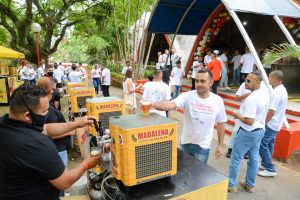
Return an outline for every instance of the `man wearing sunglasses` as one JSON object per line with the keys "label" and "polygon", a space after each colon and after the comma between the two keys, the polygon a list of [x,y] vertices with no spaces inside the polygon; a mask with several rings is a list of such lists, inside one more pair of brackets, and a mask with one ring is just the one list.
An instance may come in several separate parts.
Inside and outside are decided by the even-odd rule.
{"label": "man wearing sunglasses", "polygon": [[256,176],[258,171],[259,155],[259,149],[261,141],[264,135],[265,130],[265,119],[268,107],[269,101],[269,95],[264,89],[260,87],[262,79],[261,72],[256,71],[249,73],[245,81],[246,88],[250,90],[251,94],[246,98],[243,104],[240,109],[240,114],[238,111],[232,115],[241,122],[239,130],[236,137],[233,142],[233,145],[231,157],[231,163],[229,169],[229,185],[228,192],[237,192],[238,178],[241,166],[243,160],[245,155],[248,154],[249,158],[247,165],[247,171],[245,181],[241,181],[240,184],[245,190],[252,193],[256,184]]}

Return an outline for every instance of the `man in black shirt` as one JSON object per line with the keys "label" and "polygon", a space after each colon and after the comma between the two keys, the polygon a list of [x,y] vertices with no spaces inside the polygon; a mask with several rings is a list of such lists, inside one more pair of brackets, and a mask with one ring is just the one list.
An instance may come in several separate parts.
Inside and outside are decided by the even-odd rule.
{"label": "man in black shirt", "polygon": [[50,124],[44,125],[48,112],[49,102],[44,90],[36,86],[25,84],[14,91],[11,97],[9,114],[4,116],[0,120],[0,190],[0,199],[15,199],[30,200],[35,199],[48,200],[58,199],[59,191],[70,187],[75,181],[79,179],[86,170],[95,166],[99,161],[99,157],[93,157],[87,158],[75,168],[71,170],[66,170],[58,154],[55,146],[49,137],[57,136],[73,130],[77,128],[92,124],[92,117],[86,117],[76,122],[60,123]]}

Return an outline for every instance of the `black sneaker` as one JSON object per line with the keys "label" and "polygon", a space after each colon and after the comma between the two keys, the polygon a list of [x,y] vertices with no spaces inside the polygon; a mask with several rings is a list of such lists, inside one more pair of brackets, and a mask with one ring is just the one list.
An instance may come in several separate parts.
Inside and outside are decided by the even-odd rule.
{"label": "black sneaker", "polygon": [[231,158],[231,156],[232,148],[228,148],[228,151],[226,155],[227,158]]}

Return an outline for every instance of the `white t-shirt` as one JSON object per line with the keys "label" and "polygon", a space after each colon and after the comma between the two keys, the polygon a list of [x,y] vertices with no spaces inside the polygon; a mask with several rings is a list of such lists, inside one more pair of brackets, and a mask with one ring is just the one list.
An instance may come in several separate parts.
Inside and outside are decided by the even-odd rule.
{"label": "white t-shirt", "polygon": [[97,67],[97,69],[93,69],[91,70],[92,78],[100,78],[100,71]]}
{"label": "white t-shirt", "polygon": [[182,77],[184,76],[185,72],[184,73],[184,68],[180,67],[182,68],[174,67],[172,70],[171,75],[174,79],[174,85],[178,86],[182,86]]}
{"label": "white t-shirt", "polygon": [[251,73],[253,71],[253,67],[255,62],[254,56],[250,53],[246,53],[248,54],[245,54],[241,57],[240,62],[241,63],[243,64],[241,69],[241,73]]}
{"label": "white t-shirt", "polygon": [[194,78],[195,79],[198,72],[201,68],[202,66],[203,68],[203,64],[202,63],[198,61],[194,61],[193,64],[192,78]]}
{"label": "white t-shirt", "polygon": [[288,100],[288,94],[286,89],[282,84],[273,89],[275,90],[273,92],[273,97],[271,101],[269,109],[276,111],[274,115],[267,125],[270,128],[275,131],[279,131],[281,129],[285,116],[286,109]]}
{"label": "white t-shirt", "polygon": [[207,65],[212,61],[212,59],[210,55],[206,55],[204,58],[204,64]]}
{"label": "white t-shirt", "polygon": [[223,72],[227,72],[227,70],[225,62],[229,61],[228,60],[227,56],[224,54],[223,53],[220,57],[220,59],[222,66],[222,70]]}
{"label": "white t-shirt", "polygon": [[[251,93],[252,92],[248,89],[246,89],[245,84],[245,83],[246,82],[242,83],[236,93],[236,96],[241,96],[247,93]],[[245,100],[245,99],[241,101],[240,107],[241,107]]]}
{"label": "white t-shirt", "polygon": [[57,78],[57,82],[60,83],[62,82],[62,78],[64,75],[61,71],[61,70],[57,68],[58,69],[54,69],[53,72],[53,76],[56,80]]}
{"label": "white t-shirt", "polygon": [[64,73],[65,69],[63,65],[59,65],[58,67],[59,71],[60,69],[61,71],[64,76]]}
{"label": "white t-shirt", "polygon": [[126,72],[128,68],[125,64],[125,66],[123,68],[121,73],[125,76]]}
{"label": "white t-shirt", "polygon": [[[168,85],[162,82],[163,81],[158,82],[155,81],[151,82],[146,82],[149,84],[145,84],[144,90],[142,98],[144,101],[151,102],[159,102],[169,100],[171,99],[171,93]],[[166,117],[166,113],[165,111],[151,110],[149,111],[152,113],[156,113],[162,116]]]}
{"label": "white t-shirt", "polygon": [[184,116],[183,129],[181,137],[181,144],[185,144],[189,143],[193,144],[197,144],[203,148],[210,148],[211,143],[213,136],[213,131],[215,123],[223,123],[227,122],[227,117],[225,111],[224,104],[222,98],[217,95],[213,93],[210,93],[209,97],[205,99],[200,98],[195,90],[187,92],[181,94],[174,100],[173,100],[176,104],[177,108],[181,108],[184,109]]}
{"label": "white t-shirt", "polygon": [[179,60],[180,56],[176,53],[171,55],[172,66],[176,66],[176,62]]}
{"label": "white t-shirt", "polygon": [[29,72],[29,68],[26,66],[22,66],[24,67],[20,70],[19,74],[20,73],[21,80],[28,80]]}
{"label": "white t-shirt", "polygon": [[28,68],[28,80],[34,80],[36,76],[36,73],[34,69],[32,68]]}
{"label": "white t-shirt", "polygon": [[42,67],[40,66],[37,71],[37,77],[39,78],[43,76],[44,76],[44,71]]}
{"label": "white t-shirt", "polygon": [[238,69],[240,64],[241,55],[236,55],[238,56],[234,56],[231,61],[232,62],[234,63],[234,70]]}
{"label": "white t-shirt", "polygon": [[[166,63],[166,61],[167,61],[167,65],[170,65],[170,55],[169,54],[163,54],[163,63]],[[168,60],[168,61],[167,60]]]}
{"label": "white t-shirt", "polygon": [[254,91],[246,98],[244,103],[241,105],[240,110],[240,114],[244,117],[251,118],[255,120],[253,125],[247,125],[242,122],[241,123],[241,127],[247,131],[251,131],[257,128],[261,128],[265,129],[265,120],[267,112],[269,100],[269,96],[264,89],[261,88]]}
{"label": "white t-shirt", "polygon": [[104,68],[102,71],[102,77],[104,77],[104,83],[103,81],[102,85],[110,85],[111,84],[111,80],[110,71],[108,68]]}
{"label": "white t-shirt", "polygon": [[71,83],[72,82],[81,82],[81,79],[82,75],[81,71],[71,71],[68,76],[68,77]]}

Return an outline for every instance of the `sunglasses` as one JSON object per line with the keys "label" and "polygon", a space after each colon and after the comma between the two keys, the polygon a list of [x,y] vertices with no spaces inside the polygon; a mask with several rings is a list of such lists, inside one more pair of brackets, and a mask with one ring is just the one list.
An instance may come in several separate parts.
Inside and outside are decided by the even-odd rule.
{"label": "sunglasses", "polygon": [[247,79],[246,80],[245,79],[246,83],[251,83],[251,80]]}

